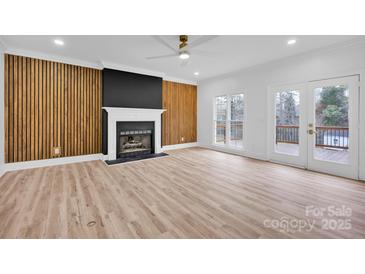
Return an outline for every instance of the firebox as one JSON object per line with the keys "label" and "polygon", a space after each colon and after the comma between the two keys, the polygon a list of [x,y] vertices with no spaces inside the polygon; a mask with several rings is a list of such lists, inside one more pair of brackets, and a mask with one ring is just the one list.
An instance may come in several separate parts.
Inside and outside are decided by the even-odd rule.
{"label": "firebox", "polygon": [[153,154],[154,152],[154,122],[117,122],[117,154],[117,158],[125,158],[138,157],[142,155]]}

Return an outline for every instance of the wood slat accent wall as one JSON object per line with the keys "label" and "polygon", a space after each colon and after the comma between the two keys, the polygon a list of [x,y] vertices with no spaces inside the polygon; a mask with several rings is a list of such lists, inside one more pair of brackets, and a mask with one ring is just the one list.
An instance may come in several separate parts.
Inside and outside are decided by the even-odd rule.
{"label": "wood slat accent wall", "polygon": [[5,158],[7,163],[34,160],[48,159],[53,157],[53,147],[61,147],[61,156],[72,156],[101,153],[101,71],[94,69],[32,58],[5,54]]}
{"label": "wood slat accent wall", "polygon": [[163,108],[167,110],[163,115],[163,136],[162,142],[163,146],[170,145],[194,142],[197,142],[197,86],[167,81],[163,81],[163,92],[162,94]]}

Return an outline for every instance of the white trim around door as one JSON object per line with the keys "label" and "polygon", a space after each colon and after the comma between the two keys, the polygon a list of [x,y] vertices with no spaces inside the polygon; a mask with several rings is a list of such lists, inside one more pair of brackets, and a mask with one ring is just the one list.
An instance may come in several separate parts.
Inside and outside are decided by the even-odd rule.
{"label": "white trim around door", "polygon": [[[305,168],[307,163],[307,149],[306,145],[307,139],[302,137],[305,136],[306,121],[307,121],[305,105],[306,105],[306,84],[291,84],[289,85],[282,85],[269,88],[268,105],[268,158],[272,161],[280,163],[284,163],[290,165]],[[291,92],[295,92],[297,96],[297,102],[296,109],[297,113],[296,122],[291,125],[276,125],[277,107],[277,101],[280,95],[289,93]],[[277,127],[284,130],[283,134],[287,135],[287,131],[290,135],[294,135],[298,136],[294,138],[287,138],[292,140],[287,144],[290,149],[286,150],[283,143],[277,142]],[[293,153],[291,152],[296,146],[297,150]]]}
{"label": "white trim around door", "polygon": [[[268,92],[268,159],[271,161],[331,174],[354,179],[359,179],[359,153],[360,149],[359,144],[359,119],[360,79],[358,75],[315,81],[310,81],[305,83],[273,86],[269,87]],[[317,106],[316,93],[328,87],[338,89],[343,86],[343,92],[346,99],[346,109],[343,115],[347,120],[341,124],[334,124],[331,128],[321,125],[319,115],[324,111]],[[280,113],[282,108],[292,108],[293,117],[288,117]],[[319,157],[319,152],[327,157]],[[290,101],[284,101],[289,97]],[[324,143],[321,143],[325,137]]]}
{"label": "white trim around door", "polygon": [[[322,172],[355,179],[359,179],[359,76],[348,76],[346,77],[336,78],[318,81],[313,81],[308,84],[308,131],[312,130],[315,134],[307,134],[308,140],[308,161],[307,168],[311,170]],[[342,112],[347,115],[344,127],[335,123],[332,128],[328,127],[322,128],[318,121],[318,115],[317,102],[316,98],[319,94],[316,94],[324,88],[343,88],[343,96],[346,100],[346,110]],[[319,147],[318,143],[318,139],[324,139],[326,148]],[[339,113],[337,105],[332,105],[333,111]],[[325,152],[331,156],[321,156]]]}

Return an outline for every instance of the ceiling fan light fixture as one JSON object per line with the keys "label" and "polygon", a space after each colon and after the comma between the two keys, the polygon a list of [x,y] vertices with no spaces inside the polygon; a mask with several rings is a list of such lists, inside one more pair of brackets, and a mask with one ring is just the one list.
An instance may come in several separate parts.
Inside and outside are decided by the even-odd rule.
{"label": "ceiling fan light fixture", "polygon": [[189,58],[190,56],[190,55],[187,51],[183,51],[179,53],[179,58],[184,60]]}

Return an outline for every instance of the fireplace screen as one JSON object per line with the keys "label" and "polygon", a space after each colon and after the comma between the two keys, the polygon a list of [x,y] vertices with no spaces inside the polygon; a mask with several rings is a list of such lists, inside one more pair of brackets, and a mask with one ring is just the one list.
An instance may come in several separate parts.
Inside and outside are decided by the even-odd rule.
{"label": "fireplace screen", "polygon": [[131,157],[140,155],[144,154],[148,154],[152,153],[152,130],[124,130],[120,132],[119,150],[118,155],[120,157]]}

